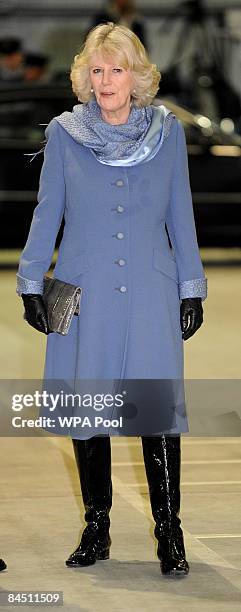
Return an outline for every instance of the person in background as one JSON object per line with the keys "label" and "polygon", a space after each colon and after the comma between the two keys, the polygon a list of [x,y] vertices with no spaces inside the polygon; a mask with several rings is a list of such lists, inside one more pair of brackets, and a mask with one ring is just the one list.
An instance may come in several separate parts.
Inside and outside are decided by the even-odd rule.
{"label": "person in background", "polygon": [[101,11],[100,11],[95,15],[91,25],[92,28],[97,25],[101,22],[111,21],[120,25],[124,25],[133,31],[139,38],[144,46],[148,49],[146,38],[145,28],[135,8],[134,0],[107,0],[106,4]]}
{"label": "person in background", "polygon": [[28,52],[30,53],[25,53],[24,60],[24,81],[32,83],[33,82],[45,83],[49,82],[50,78],[48,71],[49,57],[41,53],[34,53]]}
{"label": "person in background", "polygon": [[11,37],[7,37],[0,40],[0,83],[5,81],[9,83],[15,82],[22,81],[23,77],[24,67],[23,68],[24,53],[22,47],[22,43],[20,39]]}

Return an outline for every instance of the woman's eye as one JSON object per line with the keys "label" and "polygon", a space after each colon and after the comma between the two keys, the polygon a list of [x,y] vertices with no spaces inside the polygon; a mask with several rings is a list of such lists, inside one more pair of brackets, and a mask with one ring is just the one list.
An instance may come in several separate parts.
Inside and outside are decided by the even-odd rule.
{"label": "woman's eye", "polygon": [[122,70],[121,68],[115,68],[113,69],[119,72],[123,71]]}

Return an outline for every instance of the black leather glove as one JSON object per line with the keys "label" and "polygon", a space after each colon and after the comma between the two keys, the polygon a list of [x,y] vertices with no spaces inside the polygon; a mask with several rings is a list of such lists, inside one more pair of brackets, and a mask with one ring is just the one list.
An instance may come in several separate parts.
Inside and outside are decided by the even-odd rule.
{"label": "black leather glove", "polygon": [[200,297],[195,298],[186,298],[181,300],[180,317],[181,327],[183,334],[182,333],[183,340],[186,340],[192,336],[203,323],[203,312],[202,301]]}
{"label": "black leather glove", "polygon": [[41,294],[26,294],[22,293],[21,295],[24,305],[25,309],[25,313],[27,322],[37,330],[41,332],[46,334],[50,333],[48,322],[47,314],[44,302]]}

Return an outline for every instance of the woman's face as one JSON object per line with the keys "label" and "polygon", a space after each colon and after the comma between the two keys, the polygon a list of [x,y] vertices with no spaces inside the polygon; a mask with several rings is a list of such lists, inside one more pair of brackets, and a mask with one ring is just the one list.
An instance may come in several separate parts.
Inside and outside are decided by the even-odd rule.
{"label": "woman's face", "polygon": [[92,87],[98,103],[104,113],[114,116],[115,113],[124,113],[130,109],[131,93],[134,86],[133,78],[130,70],[124,68],[117,62],[115,62],[115,58],[106,60],[101,55],[101,53],[97,53],[92,56],[90,67],[90,78]]}

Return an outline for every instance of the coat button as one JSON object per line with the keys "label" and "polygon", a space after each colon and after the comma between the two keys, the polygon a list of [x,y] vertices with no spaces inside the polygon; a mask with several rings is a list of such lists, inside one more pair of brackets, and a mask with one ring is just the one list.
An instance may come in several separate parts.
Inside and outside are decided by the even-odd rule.
{"label": "coat button", "polygon": [[118,205],[116,210],[120,213],[124,211],[124,207],[122,205]]}
{"label": "coat button", "polygon": [[126,260],[124,259],[119,259],[117,263],[121,266],[124,266],[126,264]]}
{"label": "coat button", "polygon": [[123,239],[124,238],[124,234],[122,232],[118,232],[116,235],[117,239]]}
{"label": "coat button", "polygon": [[116,185],[119,186],[123,186],[124,182],[124,181],[120,179],[116,181]]}

